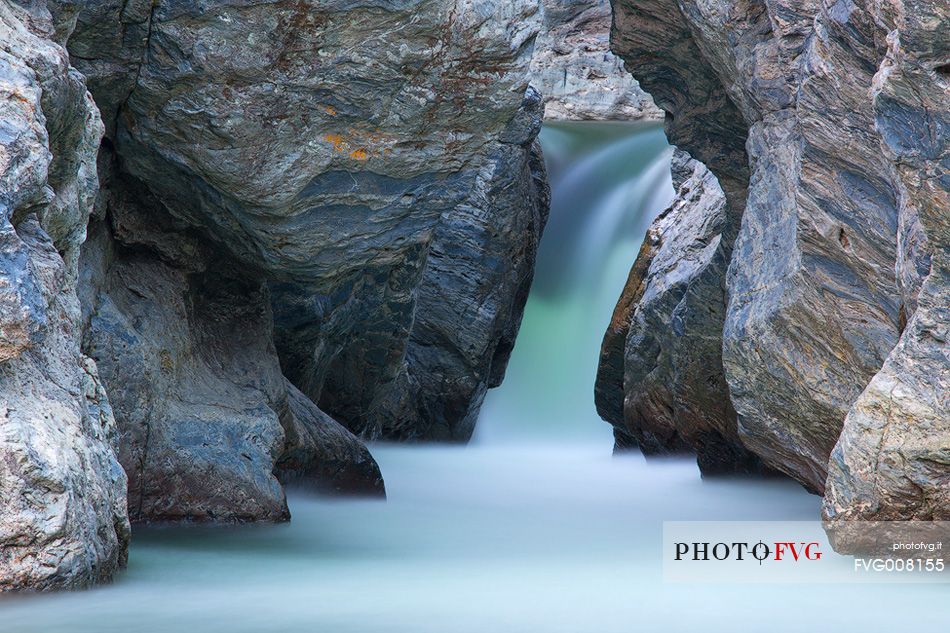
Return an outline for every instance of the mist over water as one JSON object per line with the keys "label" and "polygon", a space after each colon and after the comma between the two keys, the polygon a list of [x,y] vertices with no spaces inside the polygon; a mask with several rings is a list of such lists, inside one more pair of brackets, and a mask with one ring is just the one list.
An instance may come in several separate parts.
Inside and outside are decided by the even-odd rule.
{"label": "mist over water", "polygon": [[547,127],[542,134],[554,191],[552,215],[539,257],[538,274],[505,383],[487,398],[476,439],[470,447],[372,446],[388,485],[389,502],[327,500],[297,492],[290,495],[293,522],[276,526],[136,528],[128,568],[113,585],[86,592],[0,599],[0,633],[630,633],[634,631],[869,631],[907,624],[907,608],[915,612],[914,624],[926,631],[946,624],[945,596],[938,586],[663,585],[661,574],[661,533],[663,520],[812,520],[818,516],[819,499],[784,480],[701,480],[692,460],[645,461],[638,454],[612,459],[610,427],[596,417],[591,393],[601,337],[648,222],[670,200],[669,149],[658,126],[575,124]]}

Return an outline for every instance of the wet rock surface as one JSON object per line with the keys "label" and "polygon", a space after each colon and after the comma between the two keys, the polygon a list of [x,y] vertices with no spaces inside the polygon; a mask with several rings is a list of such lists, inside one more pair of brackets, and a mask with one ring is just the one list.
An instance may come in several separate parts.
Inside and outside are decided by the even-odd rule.
{"label": "wet rock surface", "polygon": [[[273,303],[276,343],[285,375],[325,411],[361,436],[400,439],[467,439],[484,390],[503,372],[505,354],[497,342],[511,338],[519,320],[522,301],[512,300],[532,274],[533,254],[543,224],[545,195],[531,175],[540,163],[530,149],[542,114],[538,94],[527,91],[528,66],[541,16],[532,2],[450,3],[419,1],[404,6],[286,2],[255,4],[225,2],[206,7],[190,3],[158,3],[150,10],[145,40],[129,7],[118,13],[108,1],[79,12],[70,39],[91,77],[103,78],[91,88],[104,103],[119,103],[113,139],[123,172],[140,180],[175,220],[198,230],[267,282]],[[134,86],[109,79],[138,45],[141,53]],[[110,21],[129,32],[121,47],[99,35],[95,26]],[[428,359],[434,345],[443,358]],[[441,402],[450,392],[457,402]]]}
{"label": "wet rock surface", "polygon": [[[541,12],[536,2],[414,0],[408,3],[238,2],[53,1],[3,6],[4,26],[28,59],[9,73],[18,124],[33,145],[4,153],[5,257],[1,357],[9,454],[15,456],[8,499],[50,480],[54,491],[6,514],[3,588],[70,586],[105,580],[124,559],[129,514],[133,521],[278,521],[288,517],[282,482],[325,492],[379,496],[385,494],[379,469],[360,438],[464,441],[471,435],[485,390],[500,383],[517,333],[550,200],[538,144],[543,104],[527,79]],[[103,125],[65,51],[50,41],[67,46],[102,113]],[[14,398],[29,390],[45,397],[14,408]],[[35,19],[45,38],[33,42],[23,24]],[[29,561],[46,555],[41,569]]]}
{"label": "wet rock surface", "polygon": [[[142,184],[117,173],[116,158],[106,146],[98,157],[103,188],[81,261],[86,353],[97,360],[121,430],[119,458],[129,478],[129,514],[132,521],[281,521],[290,517],[278,475],[290,467],[299,483],[332,493],[359,492],[361,484],[379,494],[383,490],[378,468],[363,444],[320,411],[284,379],[274,343],[271,297],[265,280],[253,275],[199,233],[176,222]],[[350,479],[349,486],[335,485],[340,477]]]}
{"label": "wet rock surface", "polygon": [[[917,284],[927,254],[914,218],[907,215],[899,222],[897,188],[889,163],[884,157],[869,90],[885,50],[886,29],[867,7],[852,3],[847,11],[817,3],[683,3],[661,0],[641,4],[616,0],[613,47],[647,91],[666,112],[669,139],[707,165],[723,188],[729,208],[742,219],[724,281],[727,304],[722,336],[722,359],[741,442],[768,466],[791,475],[816,492],[823,490],[829,457],[849,409],[895,345],[909,307],[900,297]],[[894,274],[901,259],[917,267],[914,271]],[[899,224],[907,246],[898,255]]]}
{"label": "wet rock surface", "polygon": [[544,15],[541,31],[538,37],[531,66],[532,83],[545,97],[545,118],[549,120],[661,120],[664,114],[624,68],[621,60],[609,50],[611,12],[609,0],[545,0],[541,3]]}
{"label": "wet rock surface", "polygon": [[116,425],[94,362],[80,353],[80,313],[76,290],[76,263],[96,189],[95,159],[103,126],[81,76],[70,66],[66,51],[54,43],[51,18],[42,6],[0,1],[0,219],[0,521],[0,591],[27,587],[37,589],[77,588],[108,580],[125,561],[130,529],[126,513],[126,477],[115,458]]}
{"label": "wet rock surface", "polygon": [[289,517],[283,491],[272,471],[285,441],[277,410],[286,393],[272,339],[269,296],[262,283],[242,279],[234,263],[215,256],[192,235],[176,233],[163,219],[161,207],[143,193],[135,195],[119,183],[109,182],[104,220],[90,225],[90,237],[83,249],[84,301],[87,322],[84,340],[85,352],[97,360],[121,430],[119,458],[129,478],[129,512],[131,520],[279,520]]}
{"label": "wet rock surface", "polygon": [[379,467],[362,441],[322,411],[291,383],[287,382],[287,406],[281,417],[285,434],[284,448],[276,465],[276,474],[282,483],[322,493],[371,497],[385,497],[385,487]]}

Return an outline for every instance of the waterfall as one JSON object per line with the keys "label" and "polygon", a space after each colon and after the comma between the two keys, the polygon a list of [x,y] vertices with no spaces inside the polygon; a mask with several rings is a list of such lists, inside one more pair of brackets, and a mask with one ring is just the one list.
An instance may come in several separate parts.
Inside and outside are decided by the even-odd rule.
{"label": "waterfall", "polygon": [[632,124],[580,122],[546,126],[541,134],[552,190],[551,212],[538,257],[536,276],[504,384],[487,395],[474,441],[481,443],[517,441],[543,442],[588,440],[611,446],[611,428],[597,417],[592,398],[601,339],[648,225],[671,201],[674,193],[670,176],[671,149],[659,124]]}

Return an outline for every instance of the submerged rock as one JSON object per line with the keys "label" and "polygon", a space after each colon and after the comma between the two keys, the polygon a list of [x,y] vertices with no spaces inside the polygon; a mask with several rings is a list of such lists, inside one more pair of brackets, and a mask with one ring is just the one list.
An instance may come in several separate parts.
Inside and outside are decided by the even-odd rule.
{"label": "submerged rock", "polygon": [[[950,474],[950,104],[950,72],[946,64],[950,49],[946,34],[950,28],[950,11],[934,3],[903,1],[902,11],[890,13],[884,5],[877,17],[890,29],[887,53],[874,80],[873,95],[876,120],[899,189],[902,226],[918,226],[919,238],[902,244],[911,255],[901,258],[898,273],[904,279],[924,279],[904,287],[909,320],[897,345],[850,410],[830,462],[823,514],[841,534],[838,544],[846,547],[862,535],[849,532],[847,521],[950,520],[950,488],[946,485]],[[920,266],[922,260],[929,263],[929,271]]]}
{"label": "submerged rock", "polygon": [[544,12],[543,24],[536,45],[531,67],[532,81],[545,98],[545,119],[550,120],[658,120],[663,118],[663,113],[624,68],[621,60],[610,51],[609,43],[611,12],[609,0],[543,0],[541,4]]}
{"label": "submerged rock", "polygon": [[728,301],[722,336],[722,360],[742,443],[771,467],[791,475],[813,490],[823,490],[829,454],[840,432],[847,411],[897,341],[902,311],[894,269],[897,261],[897,202],[889,166],[882,155],[868,92],[881,50],[884,31],[859,5],[846,12],[814,3],[680,3],[670,0],[641,3],[616,0],[613,48],[666,112],[670,139],[707,165],[720,182],[731,211],[742,218],[725,282]]}
{"label": "submerged rock", "polygon": [[94,362],[80,354],[80,318],[76,289],[76,262],[97,187],[95,161],[102,125],[81,76],[70,66],[66,51],[51,41],[53,31],[49,15],[42,7],[5,1],[0,2],[0,92],[0,287],[0,586],[0,590],[76,588],[108,580],[125,561],[130,531],[126,511],[126,477],[115,458],[116,430],[114,418]]}

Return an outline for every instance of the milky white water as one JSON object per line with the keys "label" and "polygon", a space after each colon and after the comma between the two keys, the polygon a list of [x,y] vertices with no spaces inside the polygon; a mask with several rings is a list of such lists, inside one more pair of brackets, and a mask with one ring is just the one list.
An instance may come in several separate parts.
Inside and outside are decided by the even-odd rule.
{"label": "milky white water", "polygon": [[595,417],[591,394],[599,341],[647,223],[669,200],[668,149],[659,128],[579,124],[546,129],[543,136],[554,185],[554,209],[539,261],[539,282],[533,292],[505,384],[488,397],[476,439],[470,447],[373,446],[387,483],[388,502],[332,501],[299,494],[290,497],[293,522],[276,526],[136,528],[128,569],[110,586],[85,592],[0,599],[0,631],[14,633],[272,633],[629,633],[635,631],[815,631],[946,630],[950,611],[942,586],[662,584],[660,549],[663,520],[814,520],[820,501],[787,480],[702,480],[690,460],[645,461],[638,455],[612,459],[609,427]]}

